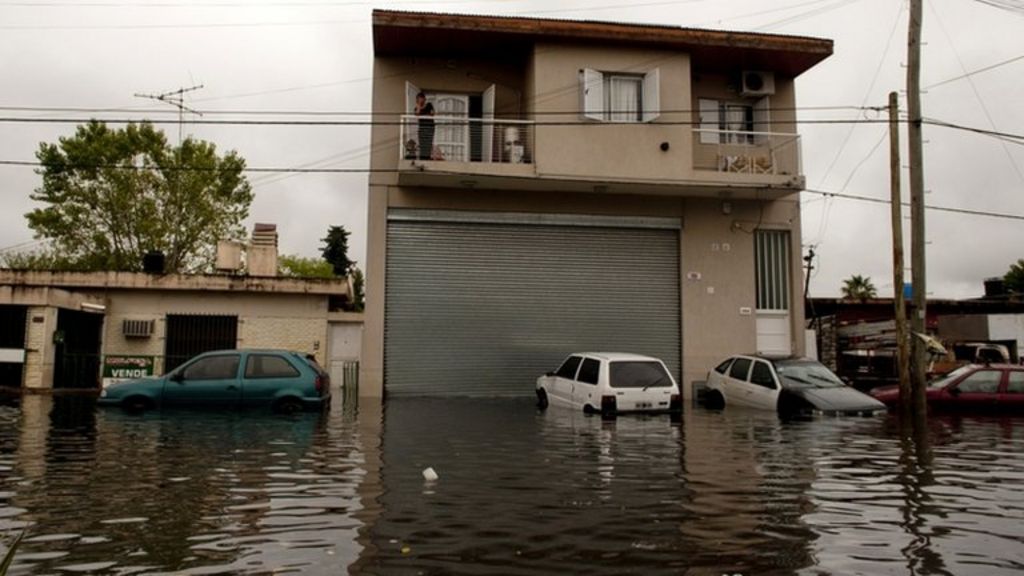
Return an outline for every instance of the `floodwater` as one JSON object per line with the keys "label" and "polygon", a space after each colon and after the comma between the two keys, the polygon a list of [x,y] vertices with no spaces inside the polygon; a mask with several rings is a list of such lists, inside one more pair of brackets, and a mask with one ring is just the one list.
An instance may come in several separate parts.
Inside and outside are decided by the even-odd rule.
{"label": "floodwater", "polygon": [[[28,536],[18,553],[12,574],[563,574],[885,574],[992,575],[1024,573],[1024,419],[934,418],[926,435],[904,437],[897,420],[887,417],[781,422],[774,415],[732,410],[716,413],[688,408],[680,425],[664,417],[621,417],[611,422],[555,408],[540,413],[526,400],[395,400],[358,409],[337,397],[330,413],[287,416],[253,413],[170,412],[139,415],[96,409],[89,398],[28,397],[0,407],[0,541],[7,542],[26,525]],[[438,481],[426,482],[421,471],[429,465],[440,475]]]}

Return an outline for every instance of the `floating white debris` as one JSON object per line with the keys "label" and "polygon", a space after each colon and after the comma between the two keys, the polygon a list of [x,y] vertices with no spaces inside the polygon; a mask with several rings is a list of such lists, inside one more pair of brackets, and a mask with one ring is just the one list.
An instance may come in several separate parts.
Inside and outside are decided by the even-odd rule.
{"label": "floating white debris", "polygon": [[422,475],[426,481],[431,482],[435,481],[439,479],[439,477],[435,470],[431,466],[422,471]]}

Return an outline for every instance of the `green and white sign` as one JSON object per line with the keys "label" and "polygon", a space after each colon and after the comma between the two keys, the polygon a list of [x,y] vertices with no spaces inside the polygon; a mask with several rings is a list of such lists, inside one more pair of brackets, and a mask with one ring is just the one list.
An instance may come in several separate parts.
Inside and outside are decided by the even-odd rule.
{"label": "green and white sign", "polygon": [[154,356],[141,356],[109,355],[104,358],[102,375],[104,387],[125,380],[154,376],[155,360]]}

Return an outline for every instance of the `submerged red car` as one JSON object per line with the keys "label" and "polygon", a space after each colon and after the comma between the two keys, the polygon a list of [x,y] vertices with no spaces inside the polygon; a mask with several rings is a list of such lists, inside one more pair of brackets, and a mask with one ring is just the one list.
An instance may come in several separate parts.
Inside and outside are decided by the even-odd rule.
{"label": "submerged red car", "polygon": [[[929,408],[938,411],[990,412],[1016,413],[1024,416],[1024,366],[1007,364],[991,364],[989,365],[966,365],[930,383],[926,392]],[[899,390],[895,385],[873,389],[870,394],[888,406],[895,406],[899,404]]]}

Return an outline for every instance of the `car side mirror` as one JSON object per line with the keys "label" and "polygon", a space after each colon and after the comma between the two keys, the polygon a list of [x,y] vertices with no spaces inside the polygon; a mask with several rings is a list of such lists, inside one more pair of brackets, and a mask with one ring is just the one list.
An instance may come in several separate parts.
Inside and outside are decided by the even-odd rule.
{"label": "car side mirror", "polygon": [[953,397],[960,395],[961,391],[958,387],[954,387],[949,390],[950,395],[955,396]]}
{"label": "car side mirror", "polygon": [[170,376],[169,380],[176,382],[181,383],[184,379],[182,372],[176,372]]}
{"label": "car side mirror", "polygon": [[552,371],[550,371],[546,373],[545,376],[550,377],[552,377],[556,375],[556,372]]}

